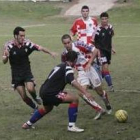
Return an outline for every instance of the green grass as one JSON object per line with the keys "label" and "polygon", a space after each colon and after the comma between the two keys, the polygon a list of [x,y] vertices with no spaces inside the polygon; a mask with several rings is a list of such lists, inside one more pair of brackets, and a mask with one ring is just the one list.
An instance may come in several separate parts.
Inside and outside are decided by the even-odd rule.
{"label": "green grass", "polygon": [[[3,140],[136,140],[136,138],[140,138],[140,127],[139,123],[140,119],[140,109],[139,105],[140,101],[140,88],[139,83],[140,75],[139,77],[140,63],[139,64],[140,56],[139,54],[140,50],[140,17],[139,19],[140,11],[140,0],[129,0],[128,4],[123,4],[121,0],[120,1],[118,6],[110,10],[109,9],[110,21],[114,25],[115,35],[113,40],[117,53],[117,54],[113,56],[111,68],[110,67],[116,92],[114,93],[109,93],[110,101],[113,107],[113,114],[109,116],[107,115],[97,122],[93,120],[95,113],[86,103],[80,99],[79,112],[77,123],[79,127],[85,128],[85,132],[80,134],[70,133],[66,131],[68,121],[67,118],[67,109],[68,105],[61,105],[53,110],[53,111],[35,124],[36,129],[34,130],[25,131],[21,129],[21,125],[30,118],[31,109],[25,105],[17,93],[12,90],[10,83],[11,80],[10,65],[4,65],[0,62],[0,112],[0,139]],[[45,2],[47,3],[17,2],[0,2],[0,42],[1,48],[0,53],[2,53],[3,45],[6,41],[13,38],[12,33],[13,29],[17,26],[24,26],[26,29],[26,35],[30,40],[59,53],[63,50],[63,47],[60,39],[63,34],[67,33],[73,21],[73,18],[59,17],[60,7],[60,3],[53,3]],[[53,66],[60,62],[60,56],[55,60],[48,55],[36,52],[30,56],[32,69],[34,75],[37,83],[37,91],[39,91],[40,86],[43,82]],[[119,109],[123,109],[127,111],[129,116],[129,119],[127,123],[117,123],[114,117],[114,112]],[[101,100],[94,91],[93,94],[98,102],[103,105]],[[72,87],[68,86],[68,90],[76,92]],[[39,26],[31,26],[33,25],[41,25]],[[106,89],[106,84],[103,85]]]}

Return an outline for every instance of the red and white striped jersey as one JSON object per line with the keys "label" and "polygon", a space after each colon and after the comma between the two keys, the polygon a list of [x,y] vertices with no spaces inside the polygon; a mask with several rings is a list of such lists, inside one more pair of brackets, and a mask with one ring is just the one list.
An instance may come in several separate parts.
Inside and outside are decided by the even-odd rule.
{"label": "red and white striped jersey", "polygon": [[91,44],[92,38],[92,36],[96,30],[97,24],[97,20],[94,18],[89,17],[88,20],[85,21],[82,17],[77,19],[76,19],[72,26],[70,30],[73,34],[73,35],[77,35],[77,40],[83,41],[87,44]]}
{"label": "red and white striped jersey", "polygon": [[[77,52],[78,56],[76,63],[76,69],[79,70],[84,70],[85,67],[89,61],[91,57],[90,57],[89,53],[93,52],[95,48],[92,44],[92,46],[90,45],[88,45],[81,41],[77,41],[73,43],[72,44],[72,50],[76,52]],[[68,51],[66,50],[62,53],[61,58],[61,59],[63,62],[66,61],[66,57],[65,56]]]}

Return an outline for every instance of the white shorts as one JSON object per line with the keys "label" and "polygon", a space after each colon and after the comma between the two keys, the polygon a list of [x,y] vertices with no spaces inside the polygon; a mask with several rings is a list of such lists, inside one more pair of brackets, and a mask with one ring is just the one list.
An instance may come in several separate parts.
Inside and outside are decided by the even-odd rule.
{"label": "white shorts", "polygon": [[89,71],[78,71],[78,76],[77,81],[83,86],[90,85],[94,86],[92,87],[95,88],[101,85],[101,80],[98,74],[95,69],[91,66]]}

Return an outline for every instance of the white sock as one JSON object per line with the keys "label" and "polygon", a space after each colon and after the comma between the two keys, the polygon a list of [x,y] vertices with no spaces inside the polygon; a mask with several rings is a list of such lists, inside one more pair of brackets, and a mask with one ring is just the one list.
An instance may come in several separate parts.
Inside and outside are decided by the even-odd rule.
{"label": "white sock", "polygon": [[75,123],[73,122],[69,122],[69,126],[71,127],[75,125]]}
{"label": "white sock", "polygon": [[29,121],[25,122],[29,125],[31,125],[33,124]]}

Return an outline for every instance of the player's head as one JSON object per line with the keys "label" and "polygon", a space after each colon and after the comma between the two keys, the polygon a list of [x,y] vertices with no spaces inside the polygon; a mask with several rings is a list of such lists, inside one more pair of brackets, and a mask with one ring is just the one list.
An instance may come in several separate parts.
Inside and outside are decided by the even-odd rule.
{"label": "player's head", "polygon": [[19,44],[22,44],[25,38],[25,29],[21,27],[20,28],[19,26],[15,28],[13,32],[14,37]]}
{"label": "player's head", "polygon": [[67,50],[67,51],[71,51],[72,49],[72,40],[69,34],[64,34],[61,38],[61,40],[64,46]]}
{"label": "player's head", "polygon": [[77,60],[78,55],[77,54],[75,51],[69,51],[66,55],[66,60],[73,68]]}
{"label": "player's head", "polygon": [[108,25],[108,22],[109,16],[107,12],[104,12],[100,14],[101,24],[104,26]]}
{"label": "player's head", "polygon": [[89,15],[89,7],[87,5],[83,5],[85,6],[82,6],[81,11],[82,16],[85,20]]}

